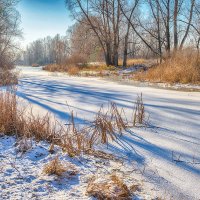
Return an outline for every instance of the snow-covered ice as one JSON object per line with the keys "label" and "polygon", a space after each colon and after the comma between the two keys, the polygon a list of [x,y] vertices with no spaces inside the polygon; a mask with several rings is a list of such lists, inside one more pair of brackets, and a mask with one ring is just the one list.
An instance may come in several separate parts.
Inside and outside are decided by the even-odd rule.
{"label": "snow-covered ice", "polygon": [[[31,103],[34,107],[35,111],[40,113],[48,111],[53,113],[59,119],[64,123],[69,118],[69,108],[77,113],[76,122],[84,122],[84,120],[91,120],[102,104],[107,104],[111,101],[115,102],[120,106],[125,108],[127,115],[131,116],[133,104],[138,94],[142,93],[146,110],[149,116],[149,123],[147,127],[132,129],[124,134],[120,143],[113,142],[103,148],[108,151],[125,160],[126,166],[123,170],[135,167],[136,171],[141,172],[139,177],[135,176],[142,181],[143,186],[147,192],[151,191],[151,196],[159,196],[165,199],[200,199],[200,93],[196,92],[183,92],[168,90],[145,87],[139,87],[127,85],[123,85],[98,78],[72,77],[58,73],[51,73],[43,71],[39,68],[23,67],[21,72],[21,76],[18,91],[19,97]],[[28,167],[33,166],[35,162],[27,159],[22,161]],[[9,178],[11,173],[8,168],[7,176],[5,178],[12,182],[13,180]],[[13,148],[11,148],[11,153],[8,146],[5,154],[13,154]],[[38,167],[31,169],[38,171],[42,163],[38,163]],[[0,147],[0,153],[4,155],[3,148],[1,143]],[[22,190],[23,187],[17,185],[16,190]],[[70,191],[61,190],[60,192],[66,192],[68,196]],[[41,193],[44,192],[46,198],[46,194],[41,188]],[[33,186],[35,182],[30,181]],[[58,195],[57,192],[51,194]],[[147,195],[146,199],[151,199]],[[82,199],[89,197],[84,196]],[[44,162],[46,158],[45,159],[40,162]],[[2,187],[8,187],[7,185]]]}

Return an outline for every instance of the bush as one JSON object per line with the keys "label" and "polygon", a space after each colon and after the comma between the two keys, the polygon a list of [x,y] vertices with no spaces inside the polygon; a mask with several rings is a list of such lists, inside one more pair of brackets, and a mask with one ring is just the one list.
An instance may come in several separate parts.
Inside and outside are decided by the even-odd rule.
{"label": "bush", "polygon": [[0,86],[13,85],[19,84],[18,83],[18,74],[15,72],[11,70],[6,70],[0,69]]}

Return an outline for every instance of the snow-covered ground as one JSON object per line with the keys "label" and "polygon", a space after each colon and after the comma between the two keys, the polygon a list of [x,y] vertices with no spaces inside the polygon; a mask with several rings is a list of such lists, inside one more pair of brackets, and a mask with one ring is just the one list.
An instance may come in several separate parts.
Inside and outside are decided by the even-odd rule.
{"label": "snow-covered ground", "polygon": [[[69,108],[77,113],[76,122],[84,122],[84,120],[91,120],[102,104],[107,104],[112,101],[125,108],[127,115],[131,115],[133,104],[138,94],[142,92],[146,110],[149,116],[149,126],[142,128],[134,128],[124,134],[120,143],[112,143],[102,148],[106,151],[113,153],[118,157],[125,160],[125,166],[116,166],[122,170],[126,170],[135,169],[135,178],[142,182],[143,188],[146,188],[147,195],[145,199],[151,199],[150,197],[160,196],[164,199],[200,199],[200,93],[196,92],[182,92],[144,87],[130,86],[99,79],[100,78],[71,77],[57,73],[51,73],[43,71],[39,68],[26,67],[22,68],[20,83],[18,89],[18,96],[34,105],[35,112],[41,113],[48,111],[53,113],[63,122],[67,121],[69,114]],[[11,142],[6,146],[5,138],[0,140],[0,155],[6,156],[13,155],[13,143]],[[24,158],[21,163],[33,170],[37,170],[32,174],[40,173],[41,163]],[[72,193],[80,195],[76,197],[71,194],[70,199],[84,199],[77,190],[82,190],[78,187],[86,187],[83,185],[74,186],[65,186],[74,189]],[[2,187],[14,188],[12,191],[18,195],[24,191],[19,179],[19,184],[17,187],[6,185]],[[52,192],[52,199],[57,199],[59,192],[70,194],[71,190],[67,191],[61,186],[56,189],[57,192]],[[9,167],[5,179],[11,181],[14,186],[16,182],[15,177],[10,176],[13,173]],[[29,182],[34,186],[35,180],[39,182],[39,178],[30,178]],[[129,177],[129,181],[133,180],[134,174]],[[41,180],[42,188],[46,183]],[[0,185],[6,180],[0,179]],[[87,173],[87,167],[84,167],[85,173]],[[35,169],[30,167],[36,165]],[[45,162],[45,158],[40,162]],[[9,191],[8,189],[3,191]]]}

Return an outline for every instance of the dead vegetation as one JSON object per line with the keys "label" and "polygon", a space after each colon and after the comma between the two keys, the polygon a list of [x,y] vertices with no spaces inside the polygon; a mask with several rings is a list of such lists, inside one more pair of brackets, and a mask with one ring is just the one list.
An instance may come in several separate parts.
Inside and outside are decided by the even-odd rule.
{"label": "dead vegetation", "polygon": [[41,141],[43,140],[48,142],[52,145],[49,150],[50,154],[54,152],[54,145],[58,145],[62,147],[63,151],[67,153],[71,157],[79,155],[83,152],[91,152],[95,144],[108,144],[110,140],[115,141],[119,139],[128,128],[140,125],[140,126],[145,124],[145,110],[143,102],[142,95],[138,97],[134,107],[133,108],[133,119],[129,120],[127,118],[124,108],[119,108],[115,103],[111,102],[108,108],[101,107],[94,120],[89,122],[83,126],[79,126],[75,121],[73,112],[71,112],[71,116],[67,124],[65,125],[60,124],[53,116],[48,113],[45,115],[34,115],[32,110],[29,106],[25,109],[23,106],[19,105],[20,102],[17,98],[15,89],[10,91],[0,91],[0,132],[6,135],[16,135],[22,139],[19,145],[19,150],[22,152],[29,150],[28,139],[33,138],[37,141]]}
{"label": "dead vegetation", "polygon": [[113,175],[108,175],[102,178],[94,177],[92,179],[88,185],[87,192],[88,195],[96,198],[99,200],[126,200],[131,199],[131,193],[129,189],[125,183],[116,175],[112,174]]}
{"label": "dead vegetation", "polygon": [[[140,58],[136,59],[138,58],[131,58],[133,59],[130,58],[128,59],[127,60],[127,67],[128,67],[140,64],[143,64],[147,61],[144,59]],[[123,61],[121,58],[119,61],[119,66],[123,66]]]}
{"label": "dead vegetation", "polygon": [[[94,120],[83,126],[79,127],[75,120],[73,112],[72,111],[70,119],[65,126],[56,121],[50,114],[42,115],[44,116],[34,115],[31,108],[28,110],[23,108],[16,96],[15,90],[0,91],[0,132],[2,132],[6,135],[13,135],[17,136],[17,141],[16,146],[17,152],[22,154],[28,151],[32,148],[32,139],[39,141],[46,141],[50,143],[49,151],[52,155],[56,152],[55,145],[60,146],[64,152],[66,152],[68,156],[72,157],[81,155],[83,153],[96,157],[116,161],[121,161],[113,155],[101,151],[95,150],[94,145],[101,143],[104,144],[108,144],[110,140],[120,140],[120,136],[124,135],[128,128],[135,126],[139,123],[143,123],[145,112],[142,96],[138,96],[134,109],[135,116],[136,120],[133,124],[133,120],[128,121],[124,108],[120,108],[114,103],[110,103],[108,108],[101,107]],[[138,190],[138,187],[130,188],[116,175],[110,175],[103,178],[102,180],[94,178],[89,184],[87,190],[88,195],[95,197],[100,200],[106,199],[119,200],[131,199],[133,193]],[[75,176],[78,172],[78,171],[74,165],[68,162],[61,161],[57,155],[55,158],[44,165],[43,173],[49,175],[53,175],[65,177]]]}
{"label": "dead vegetation", "polygon": [[[101,77],[108,75],[104,72],[108,71],[113,73],[117,70],[119,69],[114,66],[110,65],[111,66],[107,66],[106,63],[102,62],[86,63],[86,61],[85,60],[81,60],[77,58],[71,58],[64,64],[51,64],[47,65],[42,69],[44,70],[52,72],[65,72],[73,76],[79,75],[90,76],[103,76]],[[146,62],[145,59],[128,59],[127,63],[127,67],[129,67],[140,64],[144,64]],[[122,66],[123,61],[121,60],[119,60],[119,66]],[[91,73],[94,72],[93,74]]]}
{"label": "dead vegetation", "polygon": [[68,162],[61,162],[58,157],[57,155],[56,157],[44,166],[43,171],[44,173],[48,175],[52,175],[63,176],[65,174],[67,176],[73,176],[77,174],[78,173],[76,168],[75,167],[75,166]]}
{"label": "dead vegetation", "polygon": [[122,131],[126,130],[126,129],[128,126],[128,122],[125,116],[125,113],[123,109],[119,110],[116,104],[112,102],[111,101],[110,107],[105,111],[106,110],[102,106],[97,114],[93,123],[92,137],[96,137],[101,138],[101,143],[104,144],[108,143],[109,138],[111,138],[113,140],[117,139],[117,134],[118,134],[122,135]]}
{"label": "dead vegetation", "polygon": [[178,52],[173,56],[167,59],[161,64],[154,67],[145,72],[141,72],[137,73],[134,77],[135,80],[143,81],[158,82],[179,83],[187,84],[188,83],[199,84],[200,82],[200,59],[199,55],[191,50],[186,50],[184,51]]}
{"label": "dead vegetation", "polygon": [[138,124],[142,125],[145,124],[145,107],[143,101],[142,92],[141,95],[137,97],[137,99],[135,105],[134,113],[133,118],[133,126],[136,126]]}
{"label": "dead vegetation", "polygon": [[18,82],[18,74],[15,72],[11,70],[0,69],[0,86],[16,85]]}

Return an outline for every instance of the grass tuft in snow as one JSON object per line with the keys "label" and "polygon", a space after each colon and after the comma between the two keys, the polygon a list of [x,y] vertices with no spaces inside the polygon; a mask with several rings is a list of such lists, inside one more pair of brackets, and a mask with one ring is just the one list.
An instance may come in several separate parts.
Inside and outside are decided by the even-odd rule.
{"label": "grass tuft in snow", "polygon": [[87,191],[88,195],[92,196],[98,199],[99,200],[109,199],[116,200],[120,199],[121,200],[126,200],[131,199],[131,193],[129,189],[125,183],[116,175],[112,174],[113,175],[108,175],[103,178],[93,177],[89,184],[88,185]]}
{"label": "grass tuft in snow", "polygon": [[65,174],[65,175],[72,176],[76,175],[78,172],[75,167],[75,166],[70,163],[64,162],[66,163],[61,162],[58,157],[57,155],[56,157],[44,166],[43,172],[48,175],[54,175],[61,176]]}

